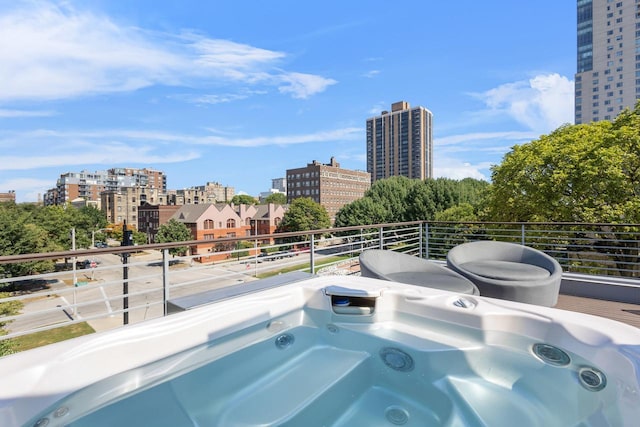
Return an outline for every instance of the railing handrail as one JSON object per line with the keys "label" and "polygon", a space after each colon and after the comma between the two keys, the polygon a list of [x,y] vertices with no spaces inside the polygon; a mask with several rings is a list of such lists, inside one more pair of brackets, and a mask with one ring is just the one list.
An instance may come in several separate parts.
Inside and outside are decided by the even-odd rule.
{"label": "railing handrail", "polygon": [[242,241],[248,241],[272,239],[284,239],[294,237],[323,234],[333,234],[366,229],[380,229],[396,227],[405,227],[415,225],[449,225],[453,226],[466,225],[499,225],[504,227],[513,226],[566,226],[597,227],[635,227],[640,228],[640,223],[593,223],[571,222],[505,222],[483,221],[430,221],[413,221],[393,223],[383,223],[333,228],[316,229],[306,231],[277,233],[243,236],[217,238],[212,240],[193,240],[177,242],[145,244],[133,246],[111,246],[107,248],[83,249],[27,254],[5,255],[0,256],[0,264],[4,264],[22,262],[80,257],[87,255],[114,254],[126,253],[134,251],[159,250],[185,246],[211,246],[222,243],[232,243]]}

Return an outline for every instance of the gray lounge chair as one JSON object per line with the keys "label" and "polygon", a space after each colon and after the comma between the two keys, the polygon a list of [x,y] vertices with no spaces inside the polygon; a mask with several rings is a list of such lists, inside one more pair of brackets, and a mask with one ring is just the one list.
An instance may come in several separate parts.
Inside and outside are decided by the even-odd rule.
{"label": "gray lounge chair", "polygon": [[553,258],[541,251],[522,245],[512,243],[492,241],[478,241],[461,244],[451,249],[447,256],[447,265],[452,269],[470,280],[479,288],[481,295],[491,297],[551,307],[557,303],[562,273],[561,265]]}
{"label": "gray lounge chair", "polygon": [[445,267],[430,261],[415,256],[388,250],[369,249],[362,252],[359,257],[361,276],[368,277],[444,290],[459,293],[479,295],[477,287],[469,280]]}

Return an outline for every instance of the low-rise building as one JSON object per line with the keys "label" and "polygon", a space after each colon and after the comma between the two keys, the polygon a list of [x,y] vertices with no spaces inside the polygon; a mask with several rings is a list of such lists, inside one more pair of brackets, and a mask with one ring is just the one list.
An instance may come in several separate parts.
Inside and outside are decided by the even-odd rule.
{"label": "low-rise building", "polygon": [[[249,238],[256,235],[273,233],[284,215],[285,207],[278,205],[256,205],[204,204],[190,204],[182,206],[170,217],[183,223],[190,229],[193,240],[210,241],[227,237],[241,237],[245,236]],[[210,244],[204,242],[190,247],[191,255],[200,255],[197,259],[202,262],[208,262],[226,259],[231,256],[230,251],[236,246],[227,244]],[[255,250],[249,249],[250,253],[254,254]],[[268,240],[260,243],[270,243]]]}
{"label": "low-rise building", "polygon": [[173,215],[180,207],[176,205],[154,205],[148,202],[142,202],[138,209],[138,223],[137,227],[138,231],[143,232],[147,235],[147,243],[155,243],[155,238],[160,225],[166,224]]}

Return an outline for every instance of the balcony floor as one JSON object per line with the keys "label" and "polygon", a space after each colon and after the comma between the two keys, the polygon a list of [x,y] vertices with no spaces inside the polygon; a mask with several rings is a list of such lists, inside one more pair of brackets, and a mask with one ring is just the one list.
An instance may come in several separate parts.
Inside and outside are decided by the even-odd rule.
{"label": "balcony floor", "polygon": [[640,305],[589,298],[560,294],[555,308],[583,313],[607,318],[628,324],[635,327],[640,328]]}

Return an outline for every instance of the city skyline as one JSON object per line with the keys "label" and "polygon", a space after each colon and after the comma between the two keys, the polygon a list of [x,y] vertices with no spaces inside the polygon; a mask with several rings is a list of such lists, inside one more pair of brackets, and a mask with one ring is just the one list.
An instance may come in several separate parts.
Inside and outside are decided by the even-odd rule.
{"label": "city skyline", "polygon": [[573,120],[574,75],[576,71],[576,3],[545,0],[533,3],[461,1],[452,12],[451,5],[411,1],[396,6],[383,2],[325,2],[301,6],[295,1],[209,4],[188,0],[179,3],[144,0],[135,2],[77,1],[0,1],[0,147],[0,191],[16,190],[17,202],[35,201],[65,172],[126,167],[164,170],[168,188],[179,189],[214,181],[254,196],[268,189],[273,178],[283,177],[288,168],[334,157],[346,169],[366,170],[366,121],[399,100],[429,109],[434,115],[434,177],[489,179],[491,169],[514,144],[527,142]]}

